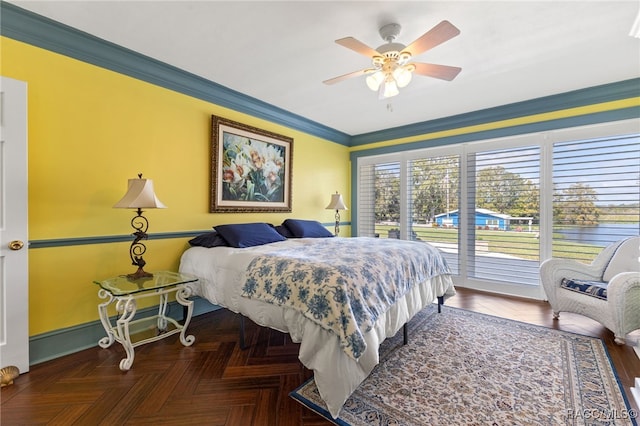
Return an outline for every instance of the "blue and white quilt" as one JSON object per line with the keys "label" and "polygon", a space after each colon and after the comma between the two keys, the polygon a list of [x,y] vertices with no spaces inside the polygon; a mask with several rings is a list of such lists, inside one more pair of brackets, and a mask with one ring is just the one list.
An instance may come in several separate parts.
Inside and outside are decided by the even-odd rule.
{"label": "blue and white quilt", "polygon": [[379,315],[386,311],[414,285],[436,277],[451,275],[448,265],[437,249],[427,243],[390,239],[358,238],[315,238],[312,244],[300,244],[299,247],[278,249],[266,254],[260,254],[250,262],[242,292],[243,296],[298,310],[307,318],[337,335],[344,352],[356,361],[367,348],[363,335],[371,329]]}

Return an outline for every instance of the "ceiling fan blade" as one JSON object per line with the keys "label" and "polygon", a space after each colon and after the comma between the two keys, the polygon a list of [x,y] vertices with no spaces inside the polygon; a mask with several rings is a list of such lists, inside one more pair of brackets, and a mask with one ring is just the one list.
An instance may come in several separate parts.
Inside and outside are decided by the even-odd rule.
{"label": "ceiling fan blade", "polygon": [[460,34],[460,30],[448,21],[444,20],[410,44],[403,51],[410,52],[412,56],[416,56],[443,43],[448,40]]}
{"label": "ceiling fan blade", "polygon": [[365,69],[357,71],[356,71],[336,77],[323,81],[323,83],[329,85],[334,84],[353,77],[357,77],[374,71],[376,71],[372,69]]}
{"label": "ceiling fan blade", "polygon": [[339,39],[334,42],[341,45],[354,51],[370,58],[374,56],[380,56],[380,53],[363,43],[356,39],[352,37],[344,37],[346,38]]}
{"label": "ceiling fan blade", "polygon": [[457,76],[461,70],[461,68],[457,67],[425,63],[412,63],[415,67],[414,74],[417,74],[449,81],[453,80]]}

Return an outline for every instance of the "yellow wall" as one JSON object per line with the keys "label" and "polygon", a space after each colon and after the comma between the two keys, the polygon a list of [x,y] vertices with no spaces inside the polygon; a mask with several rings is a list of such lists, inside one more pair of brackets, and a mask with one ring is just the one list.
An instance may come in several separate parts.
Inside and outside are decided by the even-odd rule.
{"label": "yellow wall", "polygon": [[[133,211],[111,208],[125,193],[128,179],[140,173],[154,181],[156,193],[168,209],[146,211],[151,234],[209,229],[216,224],[262,221],[278,224],[288,217],[333,221],[333,212],[324,209],[334,191],[340,191],[348,201],[350,189],[349,153],[347,147],[156,86],[61,55],[6,38],[1,38],[2,75],[28,82],[29,182],[29,240],[40,240],[129,234]],[[293,159],[293,212],[288,214],[209,214],[210,195],[210,132],[212,114],[217,115],[294,138]],[[97,320],[97,289],[92,280],[132,271],[128,254],[128,242],[33,249],[29,250],[30,320],[30,336]],[[145,258],[149,270],[176,269],[182,252],[187,246],[187,238],[148,240]],[[342,220],[349,220],[349,211],[342,213]],[[341,233],[348,236],[349,227],[342,227]]]}

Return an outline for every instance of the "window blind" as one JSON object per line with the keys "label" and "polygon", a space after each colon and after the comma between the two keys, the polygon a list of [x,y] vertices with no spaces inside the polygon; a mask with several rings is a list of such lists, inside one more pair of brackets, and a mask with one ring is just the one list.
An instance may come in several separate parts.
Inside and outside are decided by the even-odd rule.
{"label": "window blind", "polygon": [[631,136],[570,141],[554,143],[553,151],[553,257],[572,258],[587,263],[591,262],[603,247],[623,237],[640,234],[640,139],[637,135]]}
{"label": "window blind", "polygon": [[467,229],[467,275],[472,278],[523,284],[537,284],[539,280],[540,247],[539,242],[539,216],[540,149],[537,145],[504,149],[472,152],[467,154],[467,187],[466,220],[465,225]]}
{"label": "window blind", "polygon": [[364,165],[359,168],[358,184],[359,188],[358,199],[358,235],[362,236],[386,238],[391,237],[399,238],[400,214],[400,162],[382,162],[373,164]]}
{"label": "window blind", "polygon": [[450,155],[419,158],[408,161],[407,176],[409,230],[408,238],[419,241],[425,241],[437,247],[443,254],[453,273],[459,274],[459,223],[457,214],[459,203],[459,155]]}

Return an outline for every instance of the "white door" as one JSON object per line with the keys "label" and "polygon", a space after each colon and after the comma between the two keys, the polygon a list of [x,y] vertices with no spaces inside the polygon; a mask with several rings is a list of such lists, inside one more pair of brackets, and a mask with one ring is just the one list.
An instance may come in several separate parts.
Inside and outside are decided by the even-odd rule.
{"label": "white door", "polygon": [[1,76],[0,81],[0,368],[12,365],[18,367],[21,373],[29,371],[28,310],[28,266],[27,175],[27,83]]}

